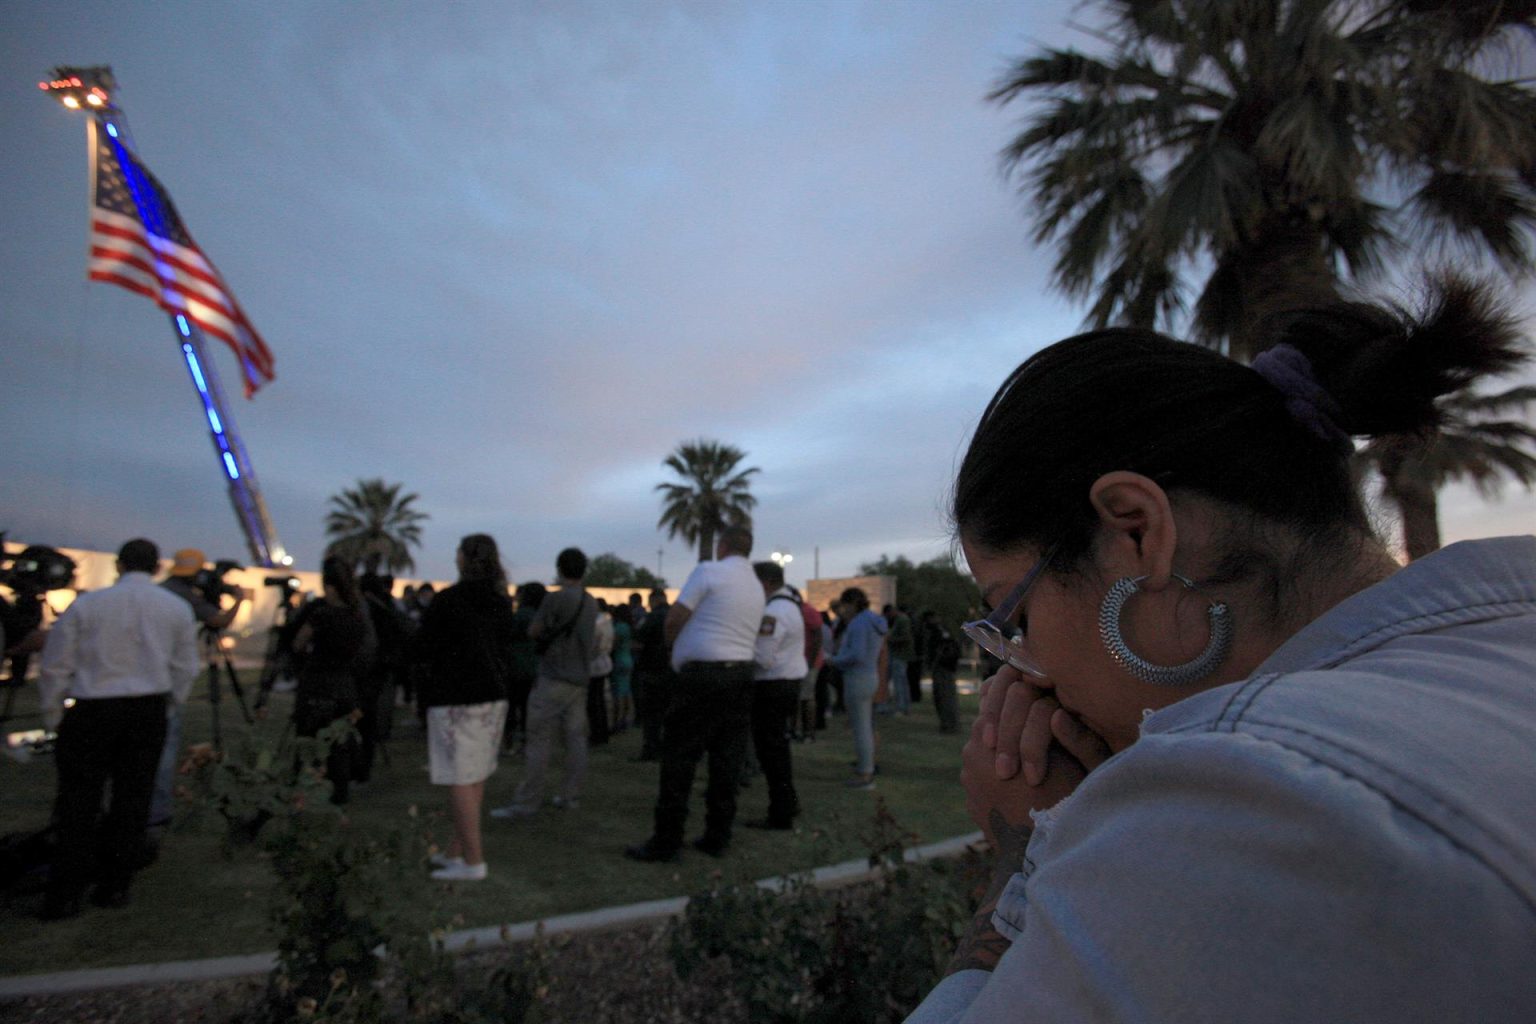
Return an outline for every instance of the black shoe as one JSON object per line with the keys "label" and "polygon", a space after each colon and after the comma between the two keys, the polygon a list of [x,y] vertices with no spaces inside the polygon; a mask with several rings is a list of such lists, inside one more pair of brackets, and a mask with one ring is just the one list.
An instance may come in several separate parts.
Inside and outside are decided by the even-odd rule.
{"label": "black shoe", "polygon": [[93,891],[90,900],[92,904],[98,907],[109,909],[118,909],[128,906],[130,902],[129,894],[126,888],[109,887],[99,884]]}
{"label": "black shoe", "polygon": [[759,830],[766,830],[789,831],[793,830],[793,821],[780,821],[768,818],[746,821],[742,824],[746,827]]}
{"label": "black shoe", "polygon": [[631,763],[636,763],[657,762],[661,759],[656,755],[643,753],[638,756],[629,759]]}
{"label": "black shoe", "polygon": [[729,847],[729,841],[723,841],[706,835],[695,839],[691,844],[694,849],[709,856],[716,858],[723,858]]}
{"label": "black shoe", "polygon": [[629,859],[645,863],[674,862],[678,860],[678,850],[674,848],[668,848],[660,845],[652,838],[641,844],[626,847],[623,854]]}

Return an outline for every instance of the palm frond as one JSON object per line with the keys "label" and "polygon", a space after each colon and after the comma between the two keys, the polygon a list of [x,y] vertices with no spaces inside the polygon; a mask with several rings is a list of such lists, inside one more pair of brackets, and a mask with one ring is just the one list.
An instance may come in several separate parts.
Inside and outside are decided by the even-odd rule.
{"label": "palm frond", "polygon": [[[1230,332],[1251,320],[1246,304],[1271,305],[1307,293],[1338,294],[1341,278],[1368,279],[1420,231],[1494,258],[1510,275],[1528,273],[1536,227],[1536,93],[1528,81],[1493,81],[1487,55],[1532,21],[1509,12],[1526,0],[1096,0],[1108,52],[1093,56],[1068,48],[1047,48],[1013,63],[989,95],[1001,105],[1028,99],[1034,104],[1001,154],[1003,169],[1027,200],[1036,241],[1055,247],[1054,285],[1073,298],[1089,301],[1089,323],[1167,318],[1191,283],[1198,293],[1196,330]],[[1294,269],[1261,251],[1269,244],[1305,256]],[[1217,267],[1203,285],[1166,276]],[[1265,267],[1261,280],[1235,272],[1237,267]],[[1404,195],[1411,201],[1388,209],[1381,197]]]}
{"label": "palm frond", "polygon": [[1496,172],[1442,170],[1432,173],[1408,203],[1418,213],[1422,233],[1428,240],[1442,244],[1473,243],[1474,250],[1485,249],[1504,265],[1513,269],[1524,269],[1530,260],[1530,234],[1536,227],[1536,205],[1529,191],[1510,176]]}
{"label": "palm frond", "polygon": [[756,498],[749,492],[751,477],[761,471],[757,467],[739,468],[747,453],[735,447],[704,439],[681,443],[661,464],[681,478],[683,482],[661,482],[654,488],[662,494],[662,512],[657,524],[658,529],[666,529],[669,537],[680,536],[691,544],[716,535],[728,525],[749,525]]}
{"label": "palm frond", "polygon": [[392,571],[412,568],[415,564],[408,548],[421,545],[422,524],[430,515],[411,507],[420,497],[415,493],[401,495],[402,483],[388,484],[380,478],[358,480],[357,486],[331,496],[325,522],[325,534],[333,539],[325,550],[356,565],[363,563],[371,567],[376,561]]}

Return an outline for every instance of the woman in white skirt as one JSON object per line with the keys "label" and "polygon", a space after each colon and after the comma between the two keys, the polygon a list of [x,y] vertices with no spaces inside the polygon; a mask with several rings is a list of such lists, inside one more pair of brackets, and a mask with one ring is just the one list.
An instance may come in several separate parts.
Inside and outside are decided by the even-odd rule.
{"label": "woman in white skirt", "polygon": [[457,554],[460,582],[438,594],[424,614],[418,639],[430,667],[419,698],[426,709],[431,782],[449,787],[454,835],[445,852],[433,856],[433,879],[451,881],[479,881],[488,875],[482,849],[480,822],[485,780],[494,772],[508,708],[513,609],[495,540],[488,535],[475,533],[462,539]]}

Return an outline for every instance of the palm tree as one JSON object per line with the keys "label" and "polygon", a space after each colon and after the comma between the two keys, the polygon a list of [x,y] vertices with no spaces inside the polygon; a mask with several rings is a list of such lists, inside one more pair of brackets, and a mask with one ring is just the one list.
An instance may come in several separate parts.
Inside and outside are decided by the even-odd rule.
{"label": "palm tree", "polygon": [[1068,295],[1091,300],[1089,319],[1097,327],[1120,321],[1149,327],[1183,318],[1196,287],[1190,327],[1197,340],[1251,359],[1267,313],[1334,300],[1342,280],[1369,281],[1405,243],[1421,240],[1490,260],[1511,274],[1526,273],[1536,208],[1536,96],[1526,79],[1488,77],[1521,29],[1530,31],[1536,6],[1528,0],[1099,0],[1111,52],[1101,59],[1069,49],[1048,49],[1015,62],[989,98],[1004,104],[1026,97],[1040,101],[1003,154],[1004,168],[1030,200],[1038,242],[1056,240],[1055,284]]}
{"label": "palm tree", "polygon": [[681,477],[684,483],[658,483],[656,490],[663,492],[663,509],[657,528],[667,528],[669,538],[680,535],[689,542],[698,544],[700,562],[713,559],[716,534],[727,526],[751,526],[751,512],[757,501],[749,492],[750,478],[759,468],[736,469],[747,455],[736,447],[705,439],[682,443],[663,461],[663,465]]}
{"label": "palm tree", "polygon": [[344,489],[329,499],[331,507],[326,516],[326,534],[333,539],[324,552],[327,557],[335,555],[371,574],[378,572],[381,564],[391,572],[415,568],[408,546],[421,546],[421,522],[429,518],[428,514],[416,510],[412,506],[419,496],[414,493],[401,496],[402,484],[386,484],[382,478],[358,480],[356,488]]}
{"label": "palm tree", "polygon": [[[1381,274],[1393,254],[1416,242],[1496,265],[1513,277],[1530,271],[1530,233],[1536,226],[1536,97],[1527,78],[1490,78],[1518,32],[1532,32],[1536,9],[1531,0],[1099,0],[1110,50],[1103,58],[1052,48],[1017,61],[989,97],[1003,105],[1026,97],[1042,100],[1002,154],[1005,169],[1032,202],[1036,241],[1057,243],[1053,282],[1069,296],[1090,300],[1089,322],[1158,326],[1188,318],[1194,339],[1244,360],[1258,354],[1272,313],[1324,305]],[[1384,439],[1370,457],[1403,510],[1410,554],[1437,545],[1434,490],[1446,480],[1468,477],[1490,494],[1502,472],[1528,483],[1520,434],[1483,420],[1505,396],[1479,397],[1469,380],[1466,391],[1447,402],[1450,435]]]}
{"label": "palm tree", "polygon": [[1536,483],[1536,458],[1525,449],[1536,450],[1536,430],[1523,420],[1506,418],[1509,413],[1521,414],[1536,398],[1536,386],[1519,386],[1490,396],[1460,391],[1441,401],[1442,421],[1440,431],[1426,439],[1400,435],[1375,440],[1363,448],[1358,457],[1380,475],[1383,493],[1400,514],[1406,555],[1412,560],[1440,548],[1437,493],[1447,482],[1469,480],[1485,498],[1497,498],[1508,476],[1529,488]]}

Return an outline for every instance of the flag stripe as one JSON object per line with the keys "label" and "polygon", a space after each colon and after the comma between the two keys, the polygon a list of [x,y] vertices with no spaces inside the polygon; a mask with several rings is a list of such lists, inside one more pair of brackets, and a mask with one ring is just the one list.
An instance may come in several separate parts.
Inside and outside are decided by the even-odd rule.
{"label": "flag stripe", "polygon": [[113,283],[150,299],[158,301],[159,289],[151,285],[106,271],[92,270],[89,274],[89,279],[102,282]]}
{"label": "flag stripe", "polygon": [[93,156],[94,189],[88,279],[113,284],[151,299],[170,314],[179,313],[230,347],[240,362],[247,397],[274,376],[272,355],[217,271],[193,241],[165,190],[127,148],[98,131]]}
{"label": "flag stripe", "polygon": [[[223,299],[230,298],[216,274],[200,253],[145,233],[137,223],[131,224],[104,223],[92,226],[96,234],[109,236],[131,242],[145,250],[145,255],[155,258],[155,264],[175,268],[177,280],[184,283],[201,282],[201,285],[192,284],[210,301],[224,308]],[[225,307],[227,315],[234,315],[234,311]],[[163,270],[156,270],[160,277],[166,276]]]}

